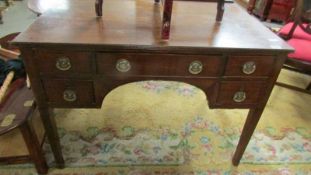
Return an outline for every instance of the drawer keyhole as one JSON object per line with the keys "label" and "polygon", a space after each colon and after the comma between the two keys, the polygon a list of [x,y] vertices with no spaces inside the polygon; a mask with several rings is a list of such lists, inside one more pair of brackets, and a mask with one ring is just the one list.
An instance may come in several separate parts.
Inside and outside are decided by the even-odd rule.
{"label": "drawer keyhole", "polygon": [[62,71],[66,71],[70,69],[71,67],[70,59],[66,57],[61,57],[60,59],[59,57],[56,63],[56,68]]}

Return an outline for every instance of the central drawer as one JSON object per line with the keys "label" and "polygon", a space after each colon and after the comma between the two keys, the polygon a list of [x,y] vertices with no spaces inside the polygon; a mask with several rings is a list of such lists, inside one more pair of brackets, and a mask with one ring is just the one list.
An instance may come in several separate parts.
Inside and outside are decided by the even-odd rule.
{"label": "central drawer", "polygon": [[122,75],[131,76],[137,75],[158,76],[202,76],[200,77],[216,76],[220,75],[224,64],[224,58],[220,55],[186,55],[164,54],[143,54],[121,53],[97,53],[96,56],[97,73],[112,76],[118,76]]}

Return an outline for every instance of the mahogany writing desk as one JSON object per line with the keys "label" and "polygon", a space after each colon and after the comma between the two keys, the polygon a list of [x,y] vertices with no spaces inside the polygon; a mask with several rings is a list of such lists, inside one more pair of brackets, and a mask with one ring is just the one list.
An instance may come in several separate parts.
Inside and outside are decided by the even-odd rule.
{"label": "mahogany writing desk", "polygon": [[84,0],[64,0],[64,6],[43,14],[24,32],[23,32],[12,42],[20,47],[32,85],[38,108],[42,118],[57,162],[60,167],[64,164],[54,118],[48,112],[53,108],[100,108],[105,95],[118,86],[131,82],[145,80],[162,80],[186,82],[202,89],[206,94],[210,108],[245,108],[250,110],[245,123],[242,134],[232,161],[237,166],[263,111],[286,56],[293,49],[247,13],[244,9],[235,4],[228,4],[221,24],[215,21],[216,3],[204,3],[198,2],[176,1],[174,7],[170,41],[161,41],[161,18],[160,7],[151,0],[109,0],[105,1],[103,18],[96,18],[94,12],[94,1]]}

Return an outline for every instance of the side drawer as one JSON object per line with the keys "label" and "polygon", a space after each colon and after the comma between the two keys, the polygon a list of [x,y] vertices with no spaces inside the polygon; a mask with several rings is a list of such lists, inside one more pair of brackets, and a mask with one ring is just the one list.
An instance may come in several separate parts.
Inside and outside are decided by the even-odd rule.
{"label": "side drawer", "polygon": [[43,80],[43,83],[48,102],[53,104],[57,106],[57,105],[82,106],[91,106],[95,101],[94,94],[93,81],[68,80],[62,79],[51,79],[47,80]]}
{"label": "side drawer", "polygon": [[275,57],[273,56],[229,56],[225,72],[225,76],[266,76],[270,75],[273,69],[275,61]]}
{"label": "side drawer", "polygon": [[36,57],[38,61],[38,67],[40,72],[45,73],[60,73],[64,74],[69,73],[91,73],[92,71],[92,53],[86,52],[63,51],[54,51],[42,50],[38,50],[36,53]]}
{"label": "side drawer", "polygon": [[244,107],[249,107],[258,103],[260,99],[260,96],[262,96],[262,92],[264,92],[266,86],[266,82],[262,81],[222,81],[219,88],[217,100],[216,101],[217,105],[226,106],[237,107],[246,106]]}
{"label": "side drawer", "polygon": [[164,54],[136,54],[126,53],[122,54],[116,53],[100,53],[96,55],[97,71],[99,74],[112,75],[125,75],[129,76],[134,75],[164,76],[199,76],[203,77],[220,75],[223,66],[224,61],[221,55],[186,55]]}

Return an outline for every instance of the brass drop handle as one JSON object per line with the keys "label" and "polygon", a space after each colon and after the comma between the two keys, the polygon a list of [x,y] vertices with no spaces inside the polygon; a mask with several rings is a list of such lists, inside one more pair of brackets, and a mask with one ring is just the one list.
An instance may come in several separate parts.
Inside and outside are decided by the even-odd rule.
{"label": "brass drop handle", "polygon": [[120,72],[127,72],[131,69],[131,65],[129,61],[125,59],[119,59],[116,64],[116,69]]}
{"label": "brass drop handle", "polygon": [[191,62],[189,66],[189,69],[188,69],[190,73],[195,75],[200,73],[200,71],[201,73],[203,69],[203,65],[202,62],[196,60],[196,61]]}
{"label": "brass drop handle", "polygon": [[235,93],[233,97],[233,100],[238,103],[245,101],[246,97],[246,93],[243,91],[239,91]]}
{"label": "brass drop handle", "polygon": [[255,72],[256,68],[256,63],[252,61],[251,61],[244,63],[242,70],[244,74],[250,75],[251,74]]}
{"label": "brass drop handle", "polygon": [[67,57],[61,57],[57,59],[56,64],[56,68],[62,71],[66,71],[70,69],[71,67],[70,59]]}
{"label": "brass drop handle", "polygon": [[68,102],[73,102],[77,100],[77,96],[75,92],[76,91],[70,90],[65,90],[63,93],[63,99]]}

